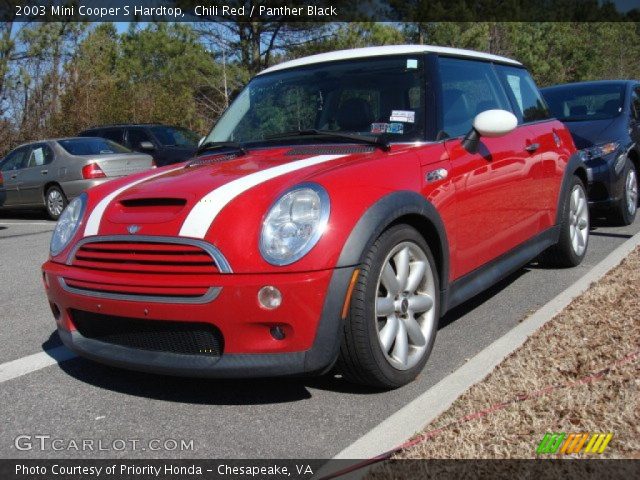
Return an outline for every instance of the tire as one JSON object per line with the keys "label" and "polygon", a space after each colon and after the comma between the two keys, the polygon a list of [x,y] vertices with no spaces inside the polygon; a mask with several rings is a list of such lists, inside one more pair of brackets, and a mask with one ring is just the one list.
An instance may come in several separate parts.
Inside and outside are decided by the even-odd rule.
{"label": "tire", "polygon": [[540,260],[546,265],[554,267],[574,267],[580,264],[586,255],[589,238],[589,210],[585,186],[579,177],[574,176],[569,188],[569,194],[565,200],[562,210],[560,226],[560,234],[558,243],[547,250],[542,254]]}
{"label": "tire", "polygon": [[[356,383],[384,389],[393,389],[413,381],[423,368],[432,350],[437,330],[440,311],[439,284],[436,266],[433,256],[423,237],[413,228],[407,225],[397,225],[382,233],[366,254],[351,300],[349,313],[344,325],[337,368],[347,380]],[[396,286],[404,285],[401,294],[394,286],[393,278]],[[400,279],[397,270],[398,266],[402,269]]]}
{"label": "tire", "polygon": [[45,209],[50,219],[54,220],[58,220],[58,219],[68,204],[68,200],[59,186],[50,186],[45,193]]}
{"label": "tire", "polygon": [[609,218],[612,224],[620,226],[626,226],[632,224],[635,220],[638,203],[638,174],[632,162],[627,157],[622,175],[623,181],[623,188],[622,197],[616,206],[610,213]]}

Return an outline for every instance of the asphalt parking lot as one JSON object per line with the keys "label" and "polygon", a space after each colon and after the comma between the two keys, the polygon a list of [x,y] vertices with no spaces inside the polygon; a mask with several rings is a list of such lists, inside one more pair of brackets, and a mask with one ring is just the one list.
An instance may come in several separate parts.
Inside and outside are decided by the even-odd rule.
{"label": "asphalt parking lot", "polygon": [[[350,385],[339,378],[241,380],[227,381],[182,379],[131,372],[99,365],[76,357],[2,382],[0,389],[0,458],[177,458],[326,458],[335,455],[387,417],[433,385],[567,287],[618,246],[640,230],[640,219],[633,226],[613,228],[596,223],[585,262],[579,268],[563,270],[543,269],[531,264],[483,294],[452,311],[442,320],[432,357],[418,380],[399,390],[381,393]],[[47,256],[49,239],[55,224],[37,213],[0,213],[0,266],[2,285],[0,292],[0,365],[44,351],[60,352],[60,343],[54,331],[54,323],[41,285],[40,266]],[[31,438],[33,447],[18,451],[14,440],[21,435]],[[72,446],[84,439],[95,440],[93,450],[80,451]],[[185,452],[165,440],[192,442],[193,448]],[[43,451],[35,439],[37,435],[50,436]],[[50,443],[54,439],[60,439],[55,450]],[[107,449],[97,450],[98,441]],[[20,440],[23,449],[30,442]]]}

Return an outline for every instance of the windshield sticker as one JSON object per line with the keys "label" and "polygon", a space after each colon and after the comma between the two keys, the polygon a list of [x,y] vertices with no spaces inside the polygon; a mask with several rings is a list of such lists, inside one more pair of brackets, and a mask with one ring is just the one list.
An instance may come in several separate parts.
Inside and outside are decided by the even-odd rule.
{"label": "windshield sticker", "polygon": [[404,125],[401,123],[389,123],[386,131],[387,133],[398,134],[403,134]]}
{"label": "windshield sticker", "polygon": [[415,123],[415,111],[396,110],[391,111],[390,122],[396,122]]}
{"label": "windshield sticker", "polygon": [[414,69],[418,68],[418,60],[416,59],[407,59],[406,69]]}
{"label": "windshield sticker", "polygon": [[371,126],[371,133],[379,134],[382,133],[386,133],[389,124],[387,123],[372,123]]}

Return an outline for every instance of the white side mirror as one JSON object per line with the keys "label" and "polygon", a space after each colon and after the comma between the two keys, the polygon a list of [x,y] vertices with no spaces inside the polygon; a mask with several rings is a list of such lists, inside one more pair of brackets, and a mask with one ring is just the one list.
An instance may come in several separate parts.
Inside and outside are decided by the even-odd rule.
{"label": "white side mirror", "polygon": [[514,130],[517,126],[517,118],[512,113],[505,110],[497,109],[482,111],[474,119],[472,127],[463,140],[462,145],[469,152],[474,154],[478,152],[480,137],[484,137],[493,138],[502,136],[507,134]]}
{"label": "white side mirror", "polygon": [[505,110],[497,109],[482,111],[475,118],[473,122],[473,128],[482,136],[493,138],[502,136],[507,134],[514,130],[517,126],[517,119],[515,115]]}
{"label": "white side mirror", "polygon": [[201,137],[198,143],[198,147],[201,146],[204,141],[206,137],[202,136],[204,137]]}

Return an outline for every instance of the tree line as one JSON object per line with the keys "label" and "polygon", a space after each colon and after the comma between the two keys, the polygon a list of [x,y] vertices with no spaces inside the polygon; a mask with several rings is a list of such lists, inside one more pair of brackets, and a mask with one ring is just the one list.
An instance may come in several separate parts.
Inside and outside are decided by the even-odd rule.
{"label": "tree line", "polygon": [[370,46],[415,43],[467,48],[516,58],[527,66],[541,86],[572,81],[615,78],[640,78],[640,23],[624,22],[533,22],[323,23],[252,22],[156,23],[132,24],[123,32],[110,23],[5,23],[0,24],[0,155],[24,141],[73,135],[88,127],[107,123],[156,122],[183,126],[203,134],[207,132],[243,85],[257,72],[274,63],[311,54],[340,49]]}

